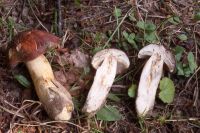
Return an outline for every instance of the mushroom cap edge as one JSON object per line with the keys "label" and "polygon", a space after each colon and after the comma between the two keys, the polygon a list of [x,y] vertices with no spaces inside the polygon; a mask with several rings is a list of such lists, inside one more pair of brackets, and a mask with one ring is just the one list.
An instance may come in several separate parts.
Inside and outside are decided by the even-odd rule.
{"label": "mushroom cap edge", "polygon": [[173,72],[175,68],[175,58],[172,53],[168,50],[162,45],[152,44],[150,44],[146,46],[140,50],[138,54],[138,58],[145,58],[145,57],[153,55],[155,53],[159,54],[169,69],[170,72]]}
{"label": "mushroom cap edge", "polygon": [[53,48],[57,47],[60,41],[60,39],[56,36],[47,32],[34,29],[30,29],[32,30],[27,30],[19,33],[15,36],[11,43],[11,45],[7,48],[9,48],[8,52],[9,64],[11,67],[12,68],[14,68],[18,63],[22,62],[26,62],[32,60],[40,55],[45,53],[48,48]]}
{"label": "mushroom cap edge", "polygon": [[117,60],[117,74],[121,73],[130,66],[130,62],[128,57],[125,53],[125,52],[122,51],[117,49],[112,48],[110,49],[105,49],[98,52],[93,56],[92,61],[91,63],[94,68],[97,69],[101,64],[105,58],[111,55]]}

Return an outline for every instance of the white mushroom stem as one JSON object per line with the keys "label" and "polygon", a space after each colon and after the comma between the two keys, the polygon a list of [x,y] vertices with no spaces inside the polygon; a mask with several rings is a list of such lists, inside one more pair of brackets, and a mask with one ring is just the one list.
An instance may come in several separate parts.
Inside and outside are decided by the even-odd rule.
{"label": "white mushroom stem", "polygon": [[168,67],[170,72],[174,72],[173,71],[175,67],[175,60],[171,52],[165,49],[165,47],[161,45],[149,44],[151,45],[146,46],[139,51],[138,56],[139,58],[143,58],[147,56],[151,56],[149,60],[147,62],[144,67],[141,75],[139,84],[138,89],[138,95],[136,101],[136,109],[139,116],[145,116],[149,111],[153,109],[156,93],[160,79],[162,75],[163,68],[164,62]]}
{"label": "white mushroom stem", "polygon": [[32,60],[27,62],[26,65],[28,69],[32,79],[38,96],[45,109],[50,117],[55,120],[68,120],[71,118],[71,114],[73,110],[74,107],[73,106],[71,95],[69,93],[59,82],[55,80],[52,69],[48,61],[44,55],[42,55]]}
{"label": "white mushroom stem", "polygon": [[130,64],[129,60],[127,56],[123,51],[116,49],[105,49],[98,52],[94,55],[91,63],[94,68],[97,69],[96,75],[95,75],[93,83],[88,95],[87,99],[82,111],[86,113],[90,116],[93,116],[97,111],[101,109],[105,102],[107,97],[115,78],[116,74],[122,73],[124,70],[128,68]]}
{"label": "white mushroom stem", "polygon": [[155,54],[152,55],[145,65],[142,72],[140,79],[138,90],[138,95],[136,101],[136,109],[139,116],[145,116],[149,111],[153,109],[156,93],[160,79],[162,75],[163,66],[164,62],[160,55],[155,53]]}
{"label": "white mushroom stem", "polygon": [[98,68],[95,76],[94,81],[90,90],[88,96],[86,100],[86,102],[83,108],[83,111],[88,113],[88,114],[92,116],[93,115],[103,106],[106,100],[108,94],[114,81],[117,70],[117,60],[111,55],[107,57],[106,57],[103,62],[101,66]]}

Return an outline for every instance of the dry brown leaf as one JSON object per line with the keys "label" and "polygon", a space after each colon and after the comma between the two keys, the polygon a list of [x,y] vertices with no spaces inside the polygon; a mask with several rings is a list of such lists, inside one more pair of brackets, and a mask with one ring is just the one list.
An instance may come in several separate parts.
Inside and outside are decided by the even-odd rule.
{"label": "dry brown leaf", "polygon": [[76,50],[72,51],[72,52],[70,56],[70,61],[73,62],[74,66],[78,68],[84,68],[88,66],[89,66],[89,55],[86,54],[81,52],[82,51]]}
{"label": "dry brown leaf", "polygon": [[67,81],[64,73],[62,72],[64,71],[55,71],[54,74],[55,78],[61,83],[66,83],[66,81]]}

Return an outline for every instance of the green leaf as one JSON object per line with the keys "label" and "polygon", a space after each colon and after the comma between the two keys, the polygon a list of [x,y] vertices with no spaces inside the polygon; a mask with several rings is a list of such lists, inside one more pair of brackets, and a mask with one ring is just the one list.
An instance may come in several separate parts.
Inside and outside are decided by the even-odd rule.
{"label": "green leaf", "polygon": [[16,74],[18,75],[14,75],[14,78],[22,85],[26,88],[30,88],[31,84],[26,77],[20,74]]}
{"label": "green leaf", "polygon": [[128,38],[128,40],[134,40],[135,38],[135,33],[131,33]]}
{"label": "green leaf", "polygon": [[168,18],[168,21],[173,24],[176,25],[177,25],[181,22],[179,17],[177,16],[173,17]]}
{"label": "green leaf", "polygon": [[135,22],[136,20],[134,12],[132,11],[128,16],[129,20]]}
{"label": "green leaf", "polygon": [[154,32],[150,33],[145,33],[144,38],[147,42],[151,43],[155,43],[157,40],[156,33]]}
{"label": "green leaf", "polygon": [[129,34],[125,31],[122,32],[122,33],[125,39],[128,40],[129,36]]}
{"label": "green leaf", "polygon": [[185,77],[189,77],[193,72],[193,70],[192,72],[189,66],[187,66],[183,68],[184,74]]}
{"label": "green leaf", "polygon": [[176,65],[177,71],[178,69],[177,75],[179,75],[183,76],[184,74],[183,66],[181,62],[177,62]]}
{"label": "green leaf", "polygon": [[159,98],[165,103],[169,103],[173,102],[175,92],[175,88],[174,84],[172,80],[166,77],[164,77],[160,82],[160,87],[159,85],[160,89]]}
{"label": "green leaf", "polygon": [[103,47],[95,47],[92,52],[94,54],[95,54],[99,51],[103,50]]}
{"label": "green leaf", "polygon": [[181,21],[179,17],[178,16],[174,16],[176,17],[173,17],[173,19],[175,22],[180,23]]}
{"label": "green leaf", "polygon": [[146,31],[147,32],[154,32],[156,29],[156,25],[152,23],[148,22],[145,23],[144,21],[138,21],[136,25],[137,27]]}
{"label": "green leaf", "polygon": [[79,7],[80,7],[81,3],[81,1],[79,0],[74,0],[75,5]]}
{"label": "green leaf", "polygon": [[194,19],[198,21],[200,20],[200,12],[198,12],[194,15]]}
{"label": "green leaf", "polygon": [[134,39],[135,39],[135,34],[133,33],[132,32],[129,36],[127,41],[136,49],[138,49],[138,47]]}
{"label": "green leaf", "polygon": [[145,30],[148,32],[154,32],[156,29],[156,25],[152,23],[146,23],[145,26]]}
{"label": "green leaf", "polygon": [[180,61],[180,60],[185,49],[184,48],[180,46],[176,46],[175,49],[175,55],[176,61]]}
{"label": "green leaf", "polygon": [[109,92],[108,99],[109,99],[115,102],[119,102],[120,100],[120,99],[116,94],[110,93]]}
{"label": "green leaf", "polygon": [[140,44],[143,40],[143,36],[142,36],[138,34],[137,34],[135,38],[136,43],[137,42],[140,42]]}
{"label": "green leaf", "polygon": [[97,115],[97,120],[112,121],[117,121],[122,119],[122,115],[120,114],[119,110],[110,105],[106,106],[105,105],[102,109],[97,112],[96,117]]}
{"label": "green leaf", "polygon": [[121,10],[122,9],[120,9],[116,7],[115,6],[114,15],[117,19],[118,18],[120,17],[122,13]]}
{"label": "green leaf", "polygon": [[138,49],[138,47],[134,39],[135,39],[135,33],[128,34],[126,31],[122,31],[124,32],[122,33],[124,37],[128,42],[129,43],[136,49]]}
{"label": "green leaf", "polygon": [[189,67],[192,72],[193,73],[197,67],[197,64],[196,64],[194,56],[192,52],[189,52],[187,58],[189,63]]}
{"label": "green leaf", "polygon": [[128,96],[132,98],[134,98],[136,96],[136,92],[137,86],[136,84],[133,84],[129,87],[128,92]]}
{"label": "green leaf", "polygon": [[188,39],[186,35],[185,34],[181,34],[177,36],[181,41],[186,41]]}
{"label": "green leaf", "polygon": [[143,21],[138,21],[136,25],[138,28],[145,30],[145,22]]}

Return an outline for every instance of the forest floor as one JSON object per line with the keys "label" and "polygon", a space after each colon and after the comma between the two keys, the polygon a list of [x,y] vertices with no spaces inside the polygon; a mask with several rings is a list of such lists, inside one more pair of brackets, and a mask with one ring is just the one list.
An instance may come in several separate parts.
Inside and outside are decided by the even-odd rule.
{"label": "forest floor", "polygon": [[[85,132],[101,133],[105,132],[116,133],[136,133],[140,132],[161,133],[196,133],[200,132],[200,95],[199,97],[200,78],[200,0],[129,0],[125,1],[121,0],[59,0],[52,1],[48,0],[1,0],[0,3],[0,133],[8,132],[19,133],[61,133],[70,132],[74,133]],[[60,121],[52,121],[47,115],[39,102],[29,75],[25,65],[21,64],[11,70],[8,66],[7,51],[7,47],[15,35],[20,32],[32,28],[38,29],[50,32],[64,39],[62,46],[65,50],[62,54],[50,51],[46,55],[51,63],[55,76],[72,94],[75,107],[71,121],[62,122]],[[175,88],[175,93],[173,102],[167,104],[162,102],[157,94],[154,108],[150,114],[143,119],[139,119],[135,110],[135,98],[134,93],[130,94],[129,90],[133,87],[138,85],[143,66],[146,61],[145,59],[138,59],[137,55],[139,50],[150,43],[159,43],[170,49],[176,58],[177,65],[175,72],[170,73],[165,69],[162,77],[167,77],[173,81]],[[93,55],[99,50],[110,47],[120,49],[126,52],[130,60],[131,64],[128,70],[124,74],[117,75],[106,103],[105,107],[111,107],[116,114],[112,116],[112,112],[107,112],[112,118],[107,118],[96,116],[89,118],[81,112],[84,102],[93,80],[96,71],[91,67],[90,62]],[[73,60],[72,55],[75,55],[76,61]],[[149,25],[146,27],[141,24]],[[57,25],[60,21],[61,25]],[[151,31],[147,33],[144,31]]]}

